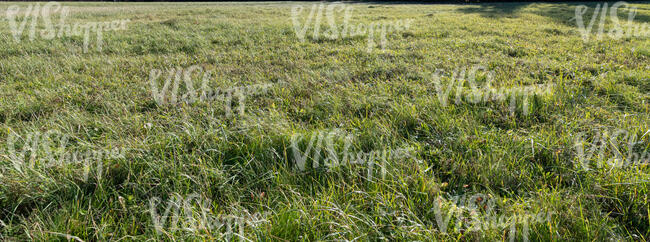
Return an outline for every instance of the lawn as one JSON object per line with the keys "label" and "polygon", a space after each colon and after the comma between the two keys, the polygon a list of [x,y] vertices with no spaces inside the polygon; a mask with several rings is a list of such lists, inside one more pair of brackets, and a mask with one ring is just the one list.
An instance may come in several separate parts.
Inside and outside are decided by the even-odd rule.
{"label": "lawn", "polygon": [[[640,2],[617,9],[618,21],[633,24],[619,37],[609,33],[617,27],[613,2],[603,11],[602,3],[540,3],[436,4],[279,2],[220,3],[57,3],[1,2],[0,7],[0,159],[0,241],[212,240],[293,241],[349,240],[446,241],[649,240],[650,128],[650,4]],[[601,15],[605,32],[598,34]],[[637,13],[628,21],[632,7]]]}

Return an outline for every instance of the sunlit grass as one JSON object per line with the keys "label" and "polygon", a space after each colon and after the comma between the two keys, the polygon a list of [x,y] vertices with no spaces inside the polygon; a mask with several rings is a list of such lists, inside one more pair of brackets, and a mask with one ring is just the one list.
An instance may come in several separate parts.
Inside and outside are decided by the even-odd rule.
{"label": "sunlit grass", "polygon": [[[584,171],[575,165],[575,135],[596,129],[623,129],[642,137],[650,128],[650,73],[647,37],[583,41],[573,18],[576,4],[518,3],[469,5],[352,4],[354,24],[412,19],[409,29],[389,36],[385,49],[377,46],[368,51],[366,37],[298,40],[291,19],[291,7],[300,4],[309,9],[312,3],[64,3],[71,10],[68,23],[130,19],[126,30],[104,32],[101,52],[92,36],[87,54],[83,50],[82,36],[14,41],[7,18],[0,19],[0,179],[0,240],[50,240],[70,234],[86,241],[164,239],[219,239],[218,233],[187,231],[156,233],[149,210],[149,199],[157,197],[166,202],[175,195],[198,194],[211,200],[213,214],[233,214],[243,210],[265,214],[267,222],[245,229],[244,237],[254,240],[508,240],[509,229],[489,229],[477,232],[456,230],[454,217],[446,233],[442,233],[433,211],[439,196],[487,193],[499,201],[502,214],[553,212],[549,221],[530,225],[530,240],[647,240],[649,235],[648,168],[644,166]],[[365,167],[346,166],[328,171],[321,169],[295,170],[290,138],[297,134],[308,136],[335,128],[353,136],[351,151],[360,152],[413,147],[413,157],[390,160],[389,175],[368,180]],[[246,99],[244,114],[227,115],[222,102],[199,102],[190,104],[158,105],[152,96],[149,80],[150,70],[194,66],[213,72],[210,87],[219,88],[271,83],[269,91]],[[5,151],[10,131],[20,135],[56,130],[74,137],[69,149],[127,147],[126,158],[104,159],[102,171],[92,168],[90,179],[83,179],[83,166],[73,165],[15,170]],[[554,83],[551,94],[531,97],[530,114],[510,110],[508,103],[495,101],[441,105],[431,76],[438,69],[447,73],[481,64],[495,73],[495,84],[505,87]],[[639,24],[649,19],[650,5],[637,3]],[[1,3],[0,12],[15,4],[25,9],[29,3]]]}

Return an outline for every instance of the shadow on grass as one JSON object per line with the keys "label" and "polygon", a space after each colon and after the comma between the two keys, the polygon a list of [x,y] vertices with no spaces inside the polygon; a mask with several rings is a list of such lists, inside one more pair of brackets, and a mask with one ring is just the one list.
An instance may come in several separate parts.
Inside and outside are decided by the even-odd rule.
{"label": "shadow on grass", "polygon": [[[350,1],[345,4],[363,4],[394,5],[423,4],[427,5],[450,4],[463,6],[464,7],[456,10],[458,12],[468,14],[479,14],[486,18],[515,18],[523,11],[545,17],[556,23],[574,27],[576,26],[575,13],[577,7],[583,5],[588,7],[588,10],[584,13],[583,18],[585,21],[589,21],[596,8],[602,9],[604,2],[596,1],[592,2],[572,1],[552,1],[530,2],[505,2],[483,3],[476,3],[456,1],[435,1],[437,2],[423,1]],[[637,24],[642,24],[650,22],[650,15],[644,15],[639,12],[650,11],[650,6],[635,6],[638,11],[633,21]],[[623,22],[627,21],[628,13],[625,5],[619,8],[618,12],[619,20]],[[615,2],[609,1],[608,4],[607,16],[609,17],[611,7]],[[626,2],[629,4],[647,4],[648,2],[643,1],[641,2]]]}
{"label": "shadow on grass", "polygon": [[[479,14],[483,17],[488,18],[513,18],[523,11],[545,17],[557,23],[572,26],[576,26],[575,18],[576,8],[582,5],[589,7],[582,18],[588,22],[598,6],[600,12],[605,2],[538,2],[519,2],[517,3],[496,3],[474,4],[468,4],[467,7],[459,9],[456,11],[467,14]],[[637,23],[646,23],[650,20],[650,16],[640,14],[639,11],[650,10],[650,8],[637,7],[638,11],[633,20]],[[627,6],[623,5],[618,9],[618,16],[620,21],[627,21],[628,13]],[[612,5],[616,2],[607,2],[607,16],[609,16]]]}

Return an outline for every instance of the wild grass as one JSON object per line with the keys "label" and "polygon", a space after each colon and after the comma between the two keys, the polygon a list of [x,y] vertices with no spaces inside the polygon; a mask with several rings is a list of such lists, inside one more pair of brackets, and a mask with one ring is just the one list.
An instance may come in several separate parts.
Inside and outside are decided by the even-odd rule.
{"label": "wild grass", "polygon": [[[368,53],[366,38],[299,41],[291,21],[291,7],[298,4],[308,7],[313,3],[63,3],[72,10],[67,22],[130,20],[126,30],[104,32],[101,52],[92,47],[84,54],[82,36],[14,41],[7,19],[0,19],[0,159],[0,240],[65,240],[67,234],[86,241],[123,240],[224,240],[216,231],[156,231],[148,208],[151,197],[167,201],[175,195],[199,194],[210,201],[212,214],[233,214],[239,211],[267,214],[265,223],[245,229],[243,236],[252,240],[508,240],[508,228],[477,231],[454,230],[455,222],[443,234],[432,211],[439,196],[483,193],[495,197],[503,214],[553,212],[549,221],[530,225],[529,240],[649,240],[648,166],[584,170],[575,165],[574,137],[579,133],[599,129],[623,129],[642,137],[650,128],[650,66],[650,46],[645,37],[583,41],[573,19],[577,3],[514,3],[466,5],[353,3],[355,23],[385,20],[413,19],[409,30],[389,36],[386,50],[376,47]],[[356,153],[413,146],[413,158],[391,160],[388,176],[367,179],[365,168],[352,166],[329,170],[319,169],[295,170],[290,138],[297,134],[308,135],[337,128],[355,137],[352,148]],[[532,97],[531,114],[511,113],[506,103],[492,102],[441,106],[431,76],[438,69],[448,71],[479,64],[494,71],[498,86],[555,83],[550,95]],[[221,102],[159,105],[153,99],[148,77],[151,70],[192,66],[197,65],[212,72],[211,87],[272,84],[268,92],[245,100],[246,113],[227,116]],[[89,180],[82,179],[83,167],[73,164],[46,168],[38,165],[21,171],[14,169],[5,152],[10,133],[23,134],[56,130],[74,138],[68,149],[127,147],[126,158],[102,160],[103,170],[92,168]],[[648,20],[650,5],[639,2],[638,23]],[[29,3],[3,2],[0,11],[17,4],[24,9]]]}

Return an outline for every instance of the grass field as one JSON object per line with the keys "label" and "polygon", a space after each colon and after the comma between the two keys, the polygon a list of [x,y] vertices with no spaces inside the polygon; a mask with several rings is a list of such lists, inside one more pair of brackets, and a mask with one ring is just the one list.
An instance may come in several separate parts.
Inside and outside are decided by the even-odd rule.
{"label": "grass field", "polygon": [[[315,16],[309,26],[308,15],[315,3],[300,2],[208,3],[60,3],[70,11],[65,21],[73,31],[49,29],[33,3],[0,2],[0,31],[0,241],[209,240],[264,240],[268,241],[375,240],[517,240],[641,241],[650,239],[649,173],[650,147],[650,31],[643,32],[650,17],[650,3],[635,3],[637,35],[596,38],[598,22],[586,39],[576,21],[576,6],[586,4],[585,24],[589,22],[597,3],[513,3],[467,5],[354,3],[334,6],[335,17]],[[363,34],[313,36],[313,32],[326,32],[333,18],[337,27],[344,25],[344,7],[350,10],[349,25],[376,27],[373,39]],[[90,29],[88,40],[74,32],[74,24],[115,23],[100,35]],[[489,84],[496,88],[475,98],[472,79],[482,88]],[[58,24],[62,8],[50,8],[52,24]],[[34,35],[25,13],[37,13]],[[520,87],[532,87],[512,96],[503,94]],[[607,30],[615,26],[609,15],[604,25]],[[626,22],[628,14],[621,9],[619,19]],[[480,67],[475,76],[464,75]],[[174,101],[174,85],[179,96]]]}

